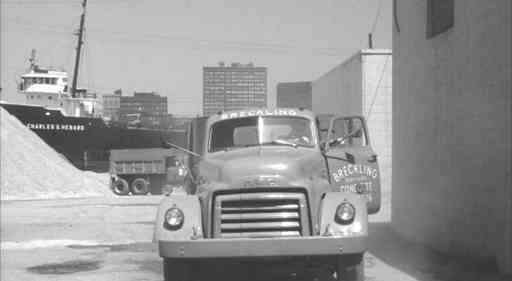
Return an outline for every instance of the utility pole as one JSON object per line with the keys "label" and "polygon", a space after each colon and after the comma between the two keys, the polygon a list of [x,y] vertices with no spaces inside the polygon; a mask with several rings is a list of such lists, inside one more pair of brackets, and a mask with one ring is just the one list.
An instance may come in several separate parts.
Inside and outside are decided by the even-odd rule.
{"label": "utility pole", "polygon": [[83,37],[83,31],[84,27],[85,15],[87,0],[83,0],[82,5],[82,11],[79,30],[77,35],[78,37],[77,45],[76,50],[76,55],[74,69],[72,85],[71,92],[72,97],[76,97],[77,83],[78,76],[79,70],[79,66],[81,50],[81,47],[83,43],[82,39]]}

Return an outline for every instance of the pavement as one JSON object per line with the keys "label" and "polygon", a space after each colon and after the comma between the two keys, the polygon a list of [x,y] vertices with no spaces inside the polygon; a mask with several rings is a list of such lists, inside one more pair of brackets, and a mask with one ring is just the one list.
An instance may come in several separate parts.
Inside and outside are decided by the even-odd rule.
{"label": "pavement", "polygon": [[[54,281],[93,280],[97,281],[112,280],[154,281],[163,279],[161,259],[158,255],[156,245],[152,243],[153,223],[161,196],[123,197],[20,201],[1,201],[1,246],[0,279],[4,281],[15,280],[50,280]],[[370,251],[365,256],[366,281],[511,281],[512,277],[496,274],[496,268],[491,264],[482,264],[459,257],[449,257],[403,239],[394,233],[388,221],[373,216],[370,228]],[[268,264],[256,265],[239,264],[221,268],[214,264],[215,274],[204,273],[200,276],[204,280],[308,280],[329,281],[334,279],[325,270],[319,269],[306,274],[293,272],[284,274]]]}

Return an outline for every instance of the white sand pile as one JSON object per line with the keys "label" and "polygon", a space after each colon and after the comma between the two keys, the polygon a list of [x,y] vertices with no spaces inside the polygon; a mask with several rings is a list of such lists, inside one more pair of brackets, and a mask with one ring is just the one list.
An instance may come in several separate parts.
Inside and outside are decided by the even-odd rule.
{"label": "white sand pile", "polygon": [[100,174],[92,172],[79,170],[49,146],[16,118],[0,107],[0,128],[1,142],[0,151],[1,155],[0,172],[0,181],[1,200],[53,199],[58,198],[66,198],[100,196],[112,196],[108,184],[108,174]]}

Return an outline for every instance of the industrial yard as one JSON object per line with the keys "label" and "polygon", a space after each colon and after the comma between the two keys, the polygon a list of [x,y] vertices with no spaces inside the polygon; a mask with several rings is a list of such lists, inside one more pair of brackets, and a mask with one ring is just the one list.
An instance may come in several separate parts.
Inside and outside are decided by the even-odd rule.
{"label": "industrial yard", "polygon": [[[26,149],[34,152],[19,158],[19,169],[29,168],[47,174],[49,169],[60,169],[59,172],[70,177],[44,178],[44,181],[28,182],[12,176],[8,182],[2,175],[1,228],[1,280],[12,280],[162,280],[162,262],[157,253],[157,246],[153,241],[154,220],[161,195],[121,197],[112,194],[105,180],[108,175],[80,171],[62,159],[32,132],[2,110],[2,163],[9,161],[11,151],[21,154],[17,149],[22,145]],[[389,224],[389,213],[380,213],[370,217],[370,250],[365,257],[366,280],[377,281],[401,280],[406,281],[417,281],[430,280],[449,281],[456,274],[468,281],[487,280],[491,281],[506,280],[504,276],[495,275],[486,264],[475,267],[472,262],[444,256],[395,236]],[[268,270],[258,270],[266,264],[251,266],[240,264],[238,271],[217,272],[215,277],[207,276],[206,280],[335,280],[326,271],[318,270],[284,274]],[[65,179],[72,180],[72,176],[84,179],[85,184],[66,186]],[[1,173],[12,173],[8,165]],[[5,151],[6,145],[13,150]],[[7,139],[6,132],[12,136]],[[48,163],[41,159],[54,161]],[[58,167],[50,165],[57,162]],[[389,206],[382,207],[389,210]]]}

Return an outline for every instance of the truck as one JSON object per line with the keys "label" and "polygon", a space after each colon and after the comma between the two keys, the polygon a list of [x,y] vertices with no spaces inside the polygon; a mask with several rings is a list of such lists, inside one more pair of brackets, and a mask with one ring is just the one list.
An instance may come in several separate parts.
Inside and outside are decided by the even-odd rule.
{"label": "truck", "polygon": [[199,268],[206,264],[234,261],[271,262],[273,266],[286,266],[291,259],[302,265],[327,267],[338,280],[363,281],[364,277],[363,255],[367,249],[368,235],[368,215],[376,213],[380,210],[380,177],[377,156],[372,149],[364,118],[360,116],[331,116],[329,120],[321,122],[313,112],[300,108],[261,108],[224,112],[192,121],[190,125],[188,147],[181,150],[188,153],[187,175],[184,181],[185,189],[165,194],[159,206],[155,222],[154,240],[158,245],[159,254],[163,259],[164,280],[193,280]]}
{"label": "truck", "polygon": [[117,195],[134,195],[159,194],[164,193],[166,189],[179,188],[184,178],[186,160],[185,155],[181,150],[160,148],[147,148],[143,149],[114,149],[110,151],[110,168],[111,190]]}

